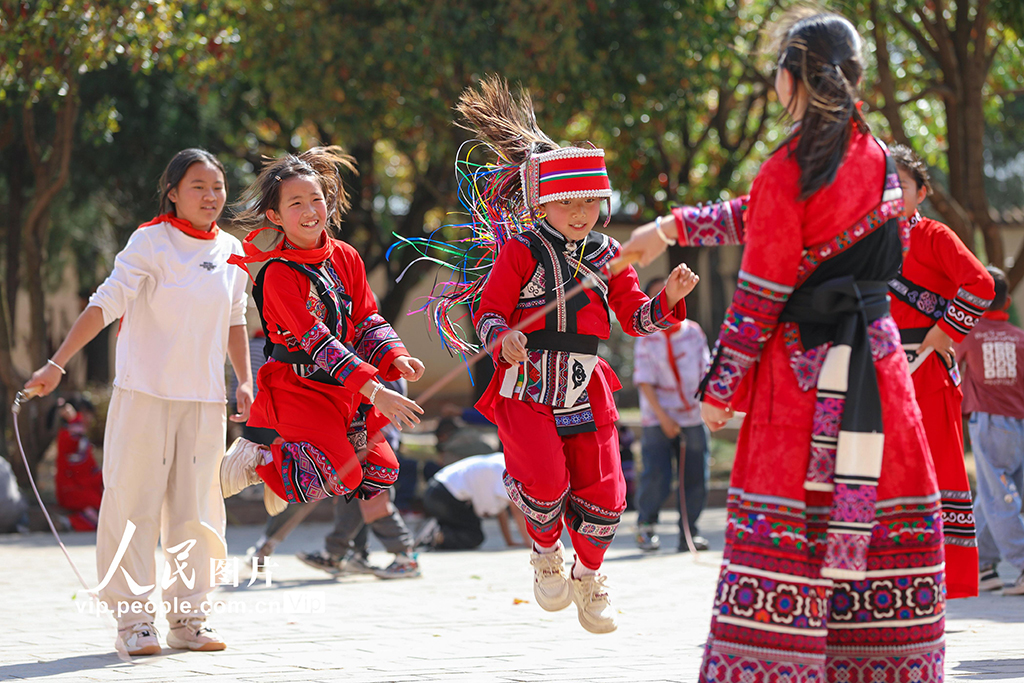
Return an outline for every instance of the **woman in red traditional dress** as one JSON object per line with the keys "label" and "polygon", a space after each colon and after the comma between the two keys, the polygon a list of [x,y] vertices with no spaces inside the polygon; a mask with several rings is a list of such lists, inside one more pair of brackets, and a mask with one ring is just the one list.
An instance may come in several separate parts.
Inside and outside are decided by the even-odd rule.
{"label": "woman in red traditional dress", "polygon": [[[397,480],[398,462],[386,440],[375,435],[390,421],[408,426],[419,422],[419,405],[385,386],[376,378],[417,380],[423,375],[423,363],[410,356],[391,326],[378,313],[362,260],[353,247],[330,236],[330,226],[338,224],[349,205],[339,169],[355,170],[352,158],[336,147],[319,147],[297,156],[287,155],[268,163],[243,197],[239,223],[255,229],[242,244],[247,256],[228,259],[234,265],[267,262],[255,279],[253,292],[267,340],[267,360],[257,375],[258,390],[248,425],[276,430],[282,441],[267,447],[239,437],[229,449],[221,468],[221,485],[225,498],[263,480],[264,500],[271,515],[282,511],[286,503],[303,503],[337,495],[370,500]],[[268,251],[259,249],[253,241],[268,222],[282,234]]]}
{"label": "woman in red traditional dress", "polygon": [[904,214],[910,222],[910,244],[900,273],[890,282],[892,315],[898,326],[911,369],[917,401],[921,409],[942,499],[948,598],[972,597],[978,594],[979,561],[969,483],[965,466],[961,411],[963,397],[953,344],[961,342],[988,308],[995,295],[993,280],[984,266],[949,227],[937,221],[922,217],[918,209],[930,190],[930,180],[926,165],[907,146],[897,145],[890,150],[898,169],[904,200]]}
{"label": "woman in red traditional dress", "polygon": [[898,330],[888,311],[887,283],[899,270],[906,228],[896,167],[882,144],[872,137],[856,106],[855,89],[862,75],[861,40],[850,22],[832,13],[793,19],[780,45],[775,91],[798,126],[761,168],[748,198],[706,207],[684,207],[673,212],[674,221],[641,227],[623,248],[649,261],[674,238],[688,244],[746,243],[739,280],[702,393],[704,418],[712,430],[720,429],[736,411],[746,412],[731,478],[725,551],[701,681],[769,680],[809,681],[942,680],[944,649],[944,559],[939,491]]}

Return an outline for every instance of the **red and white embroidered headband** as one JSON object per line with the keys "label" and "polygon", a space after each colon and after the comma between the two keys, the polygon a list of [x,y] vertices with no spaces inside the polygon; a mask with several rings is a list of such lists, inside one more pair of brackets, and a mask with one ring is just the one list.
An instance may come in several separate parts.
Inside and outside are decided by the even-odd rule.
{"label": "red and white embroidered headband", "polygon": [[546,202],[577,198],[610,198],[612,193],[605,164],[603,149],[593,148],[566,147],[530,156],[523,164],[520,171],[525,200],[528,206],[535,209]]}

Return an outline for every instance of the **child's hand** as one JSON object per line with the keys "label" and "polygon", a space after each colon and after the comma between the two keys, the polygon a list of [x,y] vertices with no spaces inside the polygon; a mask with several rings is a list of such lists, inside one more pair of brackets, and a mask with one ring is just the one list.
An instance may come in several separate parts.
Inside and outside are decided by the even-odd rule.
{"label": "child's hand", "polygon": [[940,357],[942,361],[947,368],[951,368],[955,363],[955,348],[953,340],[938,325],[934,325],[928,332],[919,347],[917,352],[919,357],[928,348],[932,348]]}
{"label": "child's hand", "polygon": [[728,407],[722,408],[706,403],[701,403],[701,409],[702,419],[708,427],[710,431],[715,432],[723,428],[734,415],[733,409]]}
{"label": "child's hand", "polygon": [[400,356],[393,362],[393,366],[398,370],[403,378],[410,382],[414,382],[421,378],[425,369],[423,362],[416,358],[409,356]]}
{"label": "child's hand", "polygon": [[400,430],[405,426],[412,427],[421,422],[417,414],[423,414],[423,410],[415,401],[387,388],[383,388],[378,392],[372,404]]}
{"label": "child's hand", "polygon": [[503,339],[502,344],[501,355],[508,363],[526,362],[528,358],[526,347],[527,338],[525,334],[519,331],[511,331]]}
{"label": "child's hand", "polygon": [[228,417],[230,421],[237,423],[243,423],[247,422],[250,416],[250,410],[254,400],[253,393],[253,389],[251,383],[248,383],[239,385],[236,391],[236,397],[237,413]]}
{"label": "child's hand", "polygon": [[62,374],[59,369],[48,363],[35,371],[31,377],[25,384],[23,388],[27,390],[32,388],[36,388],[39,396],[46,396],[56,389],[60,383],[62,378]]}
{"label": "child's hand", "polygon": [[667,280],[665,287],[666,296],[670,307],[674,307],[679,301],[693,290],[699,281],[699,276],[695,273],[685,264],[680,264],[671,272]]}

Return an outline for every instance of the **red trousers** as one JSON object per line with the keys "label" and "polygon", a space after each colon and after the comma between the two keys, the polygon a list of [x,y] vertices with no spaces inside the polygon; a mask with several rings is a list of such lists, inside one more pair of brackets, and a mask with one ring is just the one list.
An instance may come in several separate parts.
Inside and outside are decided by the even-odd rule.
{"label": "red trousers", "polygon": [[612,423],[598,425],[597,431],[563,436],[557,434],[551,408],[542,404],[498,397],[494,406],[494,415],[505,454],[506,469],[505,484],[511,500],[524,512],[530,537],[541,546],[553,546],[560,537],[564,523],[568,528],[573,547],[580,562],[589,569],[599,569],[625,507],[625,482],[622,473],[617,430]]}
{"label": "red trousers", "polygon": [[947,370],[933,353],[913,375],[916,395],[923,417],[922,421],[931,452],[941,497],[946,568],[947,598],[972,597],[978,595],[978,556],[969,483],[965,465],[961,414],[962,390],[952,383]]}
{"label": "red trousers", "polygon": [[271,446],[274,460],[257,468],[257,472],[267,486],[289,503],[309,502],[331,496],[354,496],[369,498],[392,485],[398,478],[398,461],[385,439],[379,439],[361,463],[355,449],[364,447],[367,433],[372,437],[388,422],[377,410],[370,410],[364,425],[360,409],[362,397],[351,390],[298,377],[288,364],[268,361],[259,371],[257,396],[252,408],[249,425],[275,429],[285,442]]}

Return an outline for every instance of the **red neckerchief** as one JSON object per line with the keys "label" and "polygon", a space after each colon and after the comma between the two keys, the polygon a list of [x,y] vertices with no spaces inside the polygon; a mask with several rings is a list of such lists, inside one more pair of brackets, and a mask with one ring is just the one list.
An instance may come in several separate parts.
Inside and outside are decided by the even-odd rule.
{"label": "red neckerchief", "polygon": [[138,228],[142,228],[163,223],[168,223],[182,232],[191,237],[204,240],[214,240],[220,230],[214,221],[209,231],[202,231],[195,228],[189,221],[182,219],[171,213],[167,213],[158,216],[146,223],[141,224]]}
{"label": "red neckerchief", "polygon": [[670,367],[675,378],[677,391],[679,396],[683,403],[684,409],[688,411],[692,408],[692,404],[687,400],[684,394],[681,378],[677,366],[677,360],[671,340],[671,336],[681,329],[683,323],[679,322],[672,327],[663,331],[669,357]]}
{"label": "red neckerchief", "polygon": [[270,229],[281,233],[279,228],[265,227],[250,233],[243,241],[244,256],[233,254],[228,259],[228,263],[237,265],[248,272],[247,264],[265,261],[276,258],[304,264],[322,263],[330,258],[334,249],[334,243],[324,230],[321,237],[320,245],[311,249],[299,249],[292,246],[285,239],[274,249],[264,251],[259,249],[253,242],[255,236],[264,230]]}

